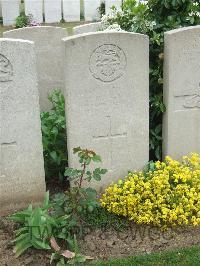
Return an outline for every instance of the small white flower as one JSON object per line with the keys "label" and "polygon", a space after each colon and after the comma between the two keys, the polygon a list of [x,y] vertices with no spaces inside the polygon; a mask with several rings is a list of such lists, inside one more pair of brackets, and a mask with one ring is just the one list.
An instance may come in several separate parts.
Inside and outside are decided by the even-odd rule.
{"label": "small white flower", "polygon": [[189,17],[195,16],[200,17],[200,12],[196,11],[193,11],[189,13]]}
{"label": "small white flower", "polygon": [[123,31],[120,26],[121,25],[119,25],[116,23],[113,24],[109,26],[104,30],[105,32],[112,31]]}
{"label": "small white flower", "polygon": [[194,2],[193,5],[194,6],[198,6],[200,4],[198,2]]}
{"label": "small white flower", "polygon": [[142,4],[147,5],[148,4],[148,0],[140,0],[139,2]]}

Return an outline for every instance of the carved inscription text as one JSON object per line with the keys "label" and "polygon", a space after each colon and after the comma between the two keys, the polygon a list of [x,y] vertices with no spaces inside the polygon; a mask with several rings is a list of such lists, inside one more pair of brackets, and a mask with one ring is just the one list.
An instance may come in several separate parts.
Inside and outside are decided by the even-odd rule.
{"label": "carved inscription text", "polygon": [[12,80],[13,72],[13,68],[11,63],[10,62],[4,55],[0,54],[0,82],[7,82]]}

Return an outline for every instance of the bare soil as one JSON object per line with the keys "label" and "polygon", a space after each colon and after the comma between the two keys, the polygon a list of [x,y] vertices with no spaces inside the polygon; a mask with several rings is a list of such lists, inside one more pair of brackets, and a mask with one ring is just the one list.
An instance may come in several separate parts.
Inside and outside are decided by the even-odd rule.
{"label": "bare soil", "polygon": [[14,235],[13,231],[17,229],[16,224],[5,219],[0,219],[0,266],[26,266],[24,265],[39,266],[37,265],[44,266],[49,265],[50,257],[48,253],[42,251],[30,250],[20,257],[19,258],[15,258],[13,251],[13,245],[11,242],[13,239]]}
{"label": "bare soil", "polygon": [[138,226],[133,223],[120,233],[112,229],[103,231],[99,230],[92,231],[85,236],[84,240],[79,241],[81,248],[82,253],[88,255],[93,256],[97,259],[103,259],[107,260],[108,258],[112,259],[132,256],[140,254],[149,254],[153,252],[171,250],[187,247],[190,247],[196,245],[200,245],[200,227],[190,227],[169,229],[168,231],[164,232],[157,228],[148,226]]}
{"label": "bare soil", "polygon": [[[170,229],[166,232],[163,232],[156,228],[148,226],[137,226],[133,223],[121,232],[110,229],[102,230],[92,230],[91,228],[87,228],[87,233],[83,239],[79,240],[80,249],[83,254],[92,256],[96,259],[105,259],[125,257],[141,254],[149,254],[153,252],[159,251],[172,250],[184,247],[188,247],[196,245],[200,245],[200,227],[181,227],[174,229]],[[13,232],[18,226],[4,218],[0,220],[0,266],[23,266],[27,265],[36,266],[40,265],[41,266],[50,265],[50,252],[40,251],[32,249],[27,252],[18,258],[15,258],[13,251],[13,245],[11,241],[14,235]]]}

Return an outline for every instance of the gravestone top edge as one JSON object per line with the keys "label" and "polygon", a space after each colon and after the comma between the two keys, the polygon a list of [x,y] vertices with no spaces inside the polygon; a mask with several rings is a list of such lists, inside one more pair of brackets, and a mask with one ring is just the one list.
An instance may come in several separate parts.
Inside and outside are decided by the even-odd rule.
{"label": "gravestone top edge", "polygon": [[67,33],[67,29],[66,28],[51,26],[36,26],[34,27],[27,27],[15,29],[6,31],[3,33],[3,37],[5,34],[5,37],[7,33],[12,33],[26,31],[31,31],[29,30],[35,31],[42,30],[47,29],[45,30],[51,29],[51,30],[53,29],[62,31]]}
{"label": "gravestone top edge", "polygon": [[0,38],[0,44],[5,42],[16,43],[21,43],[31,45],[29,46],[34,46],[34,42],[32,41],[20,39],[10,38]]}
{"label": "gravestone top edge", "polygon": [[185,31],[187,31],[187,32],[191,30],[191,31],[194,30],[200,30],[200,25],[196,25],[196,26],[183,27],[178,29],[171,30],[164,33],[164,35],[165,37],[175,34],[181,33]]}
{"label": "gravestone top edge", "polygon": [[89,36],[93,36],[97,35],[102,36],[117,35],[115,36],[120,35],[122,36],[122,35],[138,37],[147,41],[149,41],[149,37],[147,35],[138,33],[128,32],[120,31],[122,32],[116,31],[110,31],[108,32],[102,31],[98,32],[92,32],[79,34],[63,38],[62,41],[65,42],[76,39],[83,38]]}
{"label": "gravestone top edge", "polygon": [[73,27],[73,30],[75,30],[83,28],[87,26],[90,26],[97,25],[101,26],[101,22],[90,22],[92,23],[88,23],[81,25]]}

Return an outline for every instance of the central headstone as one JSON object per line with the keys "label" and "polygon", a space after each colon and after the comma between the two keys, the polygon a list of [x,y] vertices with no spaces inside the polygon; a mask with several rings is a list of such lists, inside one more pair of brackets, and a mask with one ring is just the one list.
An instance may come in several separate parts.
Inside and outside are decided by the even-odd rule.
{"label": "central headstone", "polygon": [[73,155],[72,148],[79,146],[93,150],[102,156],[103,163],[102,167],[109,169],[107,176],[98,185],[98,189],[103,188],[111,182],[123,177],[127,174],[128,170],[134,170],[141,169],[148,160],[149,147],[148,146],[148,116],[148,37],[144,35],[128,33],[120,33],[112,32],[106,33],[101,32],[97,33],[85,34],[65,39],[65,54],[66,106],[68,138],[69,165],[73,167],[78,167],[77,158]]}
{"label": "central headstone", "polygon": [[44,160],[43,162],[41,129],[39,107],[39,100],[37,86],[36,61],[33,42],[20,40],[0,39],[0,129],[0,216],[15,210],[26,206],[31,202],[38,203],[43,199],[45,191]]}

